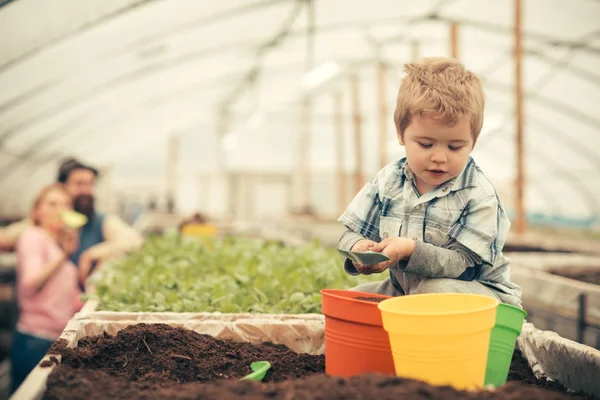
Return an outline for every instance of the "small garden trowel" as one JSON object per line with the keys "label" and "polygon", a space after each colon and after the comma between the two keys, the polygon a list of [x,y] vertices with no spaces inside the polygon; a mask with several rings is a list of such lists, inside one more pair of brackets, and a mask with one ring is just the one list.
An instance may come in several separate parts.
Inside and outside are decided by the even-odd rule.
{"label": "small garden trowel", "polygon": [[241,380],[250,380],[261,381],[265,376],[268,370],[270,369],[271,365],[268,361],[259,361],[251,363],[250,368],[254,372],[240,379]]}

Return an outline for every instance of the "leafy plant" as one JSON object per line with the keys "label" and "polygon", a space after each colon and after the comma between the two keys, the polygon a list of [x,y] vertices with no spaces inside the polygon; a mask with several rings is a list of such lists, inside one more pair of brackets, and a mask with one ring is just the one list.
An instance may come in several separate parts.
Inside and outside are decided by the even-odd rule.
{"label": "leafy plant", "polygon": [[285,246],[277,242],[231,237],[219,239],[201,240],[177,236],[149,238],[143,249],[118,260],[103,268],[96,280],[96,297],[100,300],[99,309],[117,311],[136,311],[211,312],[218,311],[226,313],[244,312],[267,313],[317,313],[321,311],[321,296],[319,291],[324,288],[349,288],[360,283],[385,279],[384,275],[352,277],[344,272],[341,259],[335,249],[325,248],[315,241],[308,245],[296,247]]}

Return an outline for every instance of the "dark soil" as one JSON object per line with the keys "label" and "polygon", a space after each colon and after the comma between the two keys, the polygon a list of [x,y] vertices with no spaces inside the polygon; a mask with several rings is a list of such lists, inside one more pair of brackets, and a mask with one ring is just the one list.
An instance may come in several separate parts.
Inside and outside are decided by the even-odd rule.
{"label": "dark soil", "polygon": [[46,368],[50,367],[54,365],[59,365],[60,363],[57,358],[58,357],[52,356],[51,356],[49,360],[45,360],[40,363],[40,365],[42,368]]}
{"label": "dark soil", "polygon": [[324,356],[315,356],[295,353],[285,346],[268,343],[257,345],[218,340],[210,336],[199,334],[193,331],[161,324],[138,324],[124,329],[115,336],[106,335],[80,339],[76,349],[61,348],[62,344],[56,346],[52,350],[58,349],[62,357],[61,368],[76,369],[100,370],[114,376],[121,376],[132,382],[146,382],[158,385],[193,382],[207,383],[222,379],[238,379],[252,372],[249,365],[255,361],[269,361],[272,366],[264,380],[275,382],[303,377],[324,371]]}
{"label": "dark soil", "polygon": [[[80,340],[76,349],[67,349],[64,342],[55,344],[51,349],[62,355],[62,363],[54,369],[48,380],[48,389],[43,399],[92,399],[224,399],[333,399],[450,399],[584,399],[588,397],[568,395],[558,384],[537,381],[520,353],[516,352],[509,378],[510,382],[493,392],[461,392],[448,387],[436,387],[408,379],[369,375],[348,379],[329,377],[324,374],[324,357],[295,353],[283,346],[270,344],[253,345],[219,340],[187,330],[161,325],[140,324],[126,328],[113,337],[107,335]],[[260,360],[271,361],[272,367],[264,383],[237,380],[250,372],[249,363]]]}
{"label": "dark soil", "polygon": [[386,298],[374,297],[357,297],[354,299],[359,300],[373,302],[374,302],[378,303],[383,301],[387,299]]}
{"label": "dark soil", "polygon": [[63,339],[59,339],[52,344],[48,352],[48,354],[63,354],[67,351],[68,347],[68,343],[67,341]]}
{"label": "dark soil", "polygon": [[578,267],[574,267],[572,268],[562,268],[548,271],[552,274],[576,280],[593,284],[600,285],[600,268]]}
{"label": "dark soil", "polygon": [[[520,351],[519,349],[515,349],[509,371],[508,380],[510,382],[519,382],[524,385],[530,386],[534,386],[556,392],[559,392],[565,394],[567,390],[565,387],[558,382],[537,379],[529,366],[527,361]],[[585,396],[577,397],[576,395],[572,394],[570,398],[586,398]]]}

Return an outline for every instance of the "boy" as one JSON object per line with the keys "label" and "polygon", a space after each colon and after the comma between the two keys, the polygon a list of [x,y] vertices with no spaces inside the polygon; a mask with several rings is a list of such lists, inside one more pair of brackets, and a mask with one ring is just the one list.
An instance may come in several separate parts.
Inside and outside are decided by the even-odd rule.
{"label": "boy", "polygon": [[505,303],[521,306],[521,288],[510,281],[509,263],[502,252],[510,224],[493,187],[470,156],[483,124],[484,98],[481,80],[453,59],[430,58],[418,63],[405,65],[407,75],[401,83],[394,118],[399,144],[406,147],[406,157],[385,167],[362,188],[339,219],[348,229],[340,238],[339,248],[343,250],[382,252],[392,260],[374,265],[354,265],[349,259],[345,259],[345,270],[351,275],[380,273],[389,268],[389,278],[383,281],[360,285],[352,290],[396,296],[423,293],[473,293],[494,297]]}

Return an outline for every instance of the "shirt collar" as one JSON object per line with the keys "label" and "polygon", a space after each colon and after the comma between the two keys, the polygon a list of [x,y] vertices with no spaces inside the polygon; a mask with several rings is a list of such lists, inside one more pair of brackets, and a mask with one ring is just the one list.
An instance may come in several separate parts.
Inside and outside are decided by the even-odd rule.
{"label": "shirt collar", "polygon": [[451,185],[451,191],[456,191],[460,190],[477,185],[478,168],[473,158],[470,155],[467,164],[459,176],[450,181],[445,183],[443,186],[447,186]]}
{"label": "shirt collar", "polygon": [[[437,187],[445,192],[462,190],[463,189],[477,185],[477,167],[473,158],[469,155],[468,161],[464,169],[458,176],[448,181],[439,187]],[[405,178],[414,183],[414,174],[411,170],[406,161],[406,157],[405,157],[399,161],[399,173],[405,177]]]}

